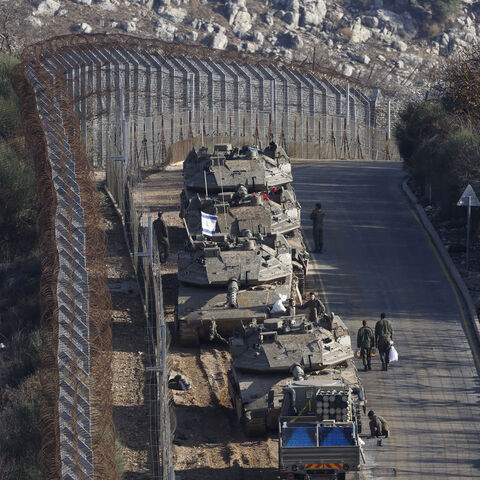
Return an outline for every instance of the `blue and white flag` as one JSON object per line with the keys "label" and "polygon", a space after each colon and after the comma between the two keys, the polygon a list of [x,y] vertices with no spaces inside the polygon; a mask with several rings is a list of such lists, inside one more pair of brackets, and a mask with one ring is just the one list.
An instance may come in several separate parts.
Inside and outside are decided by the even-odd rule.
{"label": "blue and white flag", "polygon": [[216,216],[205,213],[202,210],[201,214],[202,228],[202,233],[205,235],[211,236],[215,234],[216,232],[216,225],[218,217]]}

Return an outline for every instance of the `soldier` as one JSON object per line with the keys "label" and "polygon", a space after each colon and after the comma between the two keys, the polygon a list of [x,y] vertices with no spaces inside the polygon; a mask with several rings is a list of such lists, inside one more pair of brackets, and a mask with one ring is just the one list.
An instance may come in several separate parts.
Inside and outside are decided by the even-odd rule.
{"label": "soldier", "polygon": [[388,424],[384,418],[375,414],[376,413],[372,410],[368,412],[369,422],[370,429],[372,437],[378,437],[383,436],[388,439],[389,433],[389,428]]}
{"label": "soldier", "polygon": [[163,213],[162,211],[158,211],[158,217],[153,223],[153,227],[157,241],[160,258],[161,263],[165,263],[168,257],[169,251],[169,246],[168,229],[166,224],[162,217]]}
{"label": "soldier", "polygon": [[362,324],[363,326],[358,330],[357,337],[357,347],[360,348],[360,352],[364,367],[364,371],[371,370],[371,350],[374,344],[374,334],[372,329],[367,325],[367,321],[363,319]]}
{"label": "soldier", "polygon": [[313,235],[315,246],[315,252],[321,253],[323,249],[323,222],[325,215],[323,211],[320,203],[316,203],[316,205],[310,216],[313,223]]}
{"label": "soldier", "polygon": [[380,316],[380,320],[376,323],[375,328],[375,346],[379,349],[379,354],[382,364],[382,370],[388,371],[389,357],[389,353],[391,345],[391,341],[393,337],[393,330],[391,322],[386,318],[386,314],[382,312]]}
{"label": "soldier", "polygon": [[318,299],[316,297],[314,292],[310,292],[310,300],[303,304],[296,307],[300,310],[309,309],[309,321],[313,323],[317,323],[319,315],[322,318],[326,311],[324,304]]}
{"label": "soldier", "polygon": [[296,304],[295,299],[291,298],[289,300],[289,304],[287,307],[285,314],[287,316],[295,316],[296,312]]}

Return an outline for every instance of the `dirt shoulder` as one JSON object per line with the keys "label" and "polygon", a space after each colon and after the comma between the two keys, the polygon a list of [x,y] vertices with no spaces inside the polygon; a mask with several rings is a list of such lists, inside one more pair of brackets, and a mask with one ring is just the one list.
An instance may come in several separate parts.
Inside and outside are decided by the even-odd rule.
{"label": "dirt shoulder", "polygon": [[146,325],[144,313],[128,251],[125,243],[122,225],[109,197],[101,190],[101,205],[107,237],[107,254],[106,259],[108,283],[112,300],[112,331],[113,355],[112,368],[113,380],[112,384],[114,407],[113,416],[118,438],[121,444],[120,450],[123,461],[124,480],[136,480],[150,478],[150,450],[149,441],[150,437],[149,396],[149,388],[145,381],[145,367],[148,363],[148,349]]}

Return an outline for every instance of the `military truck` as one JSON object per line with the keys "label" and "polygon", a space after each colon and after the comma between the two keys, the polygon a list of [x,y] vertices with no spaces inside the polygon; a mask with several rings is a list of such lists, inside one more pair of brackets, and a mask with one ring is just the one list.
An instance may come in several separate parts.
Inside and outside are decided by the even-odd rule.
{"label": "military truck", "polygon": [[330,314],[322,320],[331,330],[307,321],[305,315],[283,316],[265,319],[262,325],[252,324],[244,328],[240,326],[229,340],[230,352],[232,357],[230,370],[228,376],[230,397],[238,418],[243,424],[248,435],[260,435],[268,431],[276,431],[283,398],[283,390],[299,371],[310,372],[340,366],[345,369],[353,357],[350,338],[343,322],[336,314]]}
{"label": "military truck", "polygon": [[247,230],[244,235],[234,238],[224,234],[217,234],[207,238],[192,236],[186,248],[178,253],[178,274],[179,284],[177,314],[177,326],[181,343],[185,345],[196,345],[202,340],[221,339],[232,334],[235,327],[243,322],[248,323],[255,319],[260,323],[268,317],[269,308],[281,295],[287,298],[292,294],[292,263],[290,247],[283,235],[252,236]]}
{"label": "military truck", "polygon": [[286,237],[291,249],[293,270],[299,289],[300,294],[304,293],[305,280],[307,272],[309,255],[306,249],[300,229],[300,206],[296,200],[294,191],[291,186],[281,187],[270,193],[257,193],[249,194],[240,185],[236,192],[226,192],[218,194],[212,194],[207,197],[203,194],[198,192],[190,193],[184,190],[181,196],[181,209],[180,216],[185,219],[189,232],[194,235],[202,235],[202,212],[217,217],[217,232],[228,234],[235,237],[242,235],[242,232],[249,231],[263,235],[277,234],[281,233]]}
{"label": "military truck", "polygon": [[207,148],[201,147],[198,152],[194,149],[189,152],[183,164],[183,171],[185,188],[191,191],[202,192],[209,194],[236,190],[239,185],[244,185],[250,193],[288,184],[293,181],[290,160],[283,149],[273,144],[266,151],[246,145],[240,148],[234,148],[229,144],[214,145],[213,153],[209,153]]}
{"label": "military truck", "polygon": [[361,431],[361,410],[366,408],[363,388],[351,359],[345,369],[324,370],[308,377],[290,382],[284,389],[284,394],[279,421],[279,466],[281,479],[330,479],[345,480],[347,471],[359,471],[362,462],[363,454],[359,435]]}

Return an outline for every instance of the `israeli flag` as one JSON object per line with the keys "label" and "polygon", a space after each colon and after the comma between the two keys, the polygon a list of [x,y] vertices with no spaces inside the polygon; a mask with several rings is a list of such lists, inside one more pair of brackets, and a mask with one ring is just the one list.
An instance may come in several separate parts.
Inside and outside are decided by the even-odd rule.
{"label": "israeli flag", "polygon": [[204,235],[211,236],[215,234],[216,232],[216,225],[218,217],[216,216],[205,213],[202,210],[201,214],[202,228],[202,232]]}

